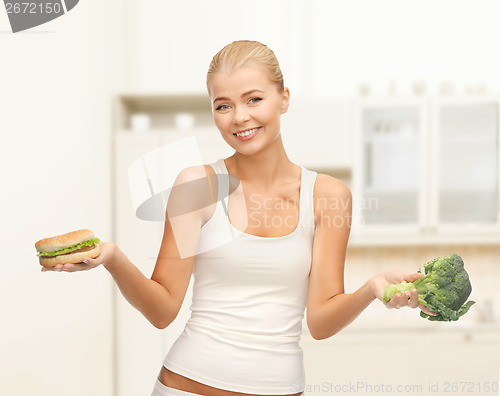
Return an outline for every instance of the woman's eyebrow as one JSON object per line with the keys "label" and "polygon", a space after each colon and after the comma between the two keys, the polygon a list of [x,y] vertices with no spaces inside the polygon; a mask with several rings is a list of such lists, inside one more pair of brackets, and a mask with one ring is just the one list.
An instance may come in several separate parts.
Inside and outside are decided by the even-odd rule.
{"label": "woman's eyebrow", "polygon": [[[259,89],[253,89],[251,90],[246,92],[241,95],[241,97],[244,97],[251,94],[256,92],[260,92],[264,93],[265,92]],[[230,100],[229,98],[223,97],[218,97],[212,102],[214,103],[218,101],[225,100]]]}

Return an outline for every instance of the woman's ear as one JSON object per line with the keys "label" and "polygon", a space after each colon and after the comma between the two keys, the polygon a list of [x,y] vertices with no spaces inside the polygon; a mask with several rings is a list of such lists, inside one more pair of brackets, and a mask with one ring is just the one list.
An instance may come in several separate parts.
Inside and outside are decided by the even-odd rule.
{"label": "woman's ear", "polygon": [[289,89],[286,87],[284,87],[283,92],[283,101],[281,109],[281,114],[285,113],[288,109],[289,105],[290,95]]}

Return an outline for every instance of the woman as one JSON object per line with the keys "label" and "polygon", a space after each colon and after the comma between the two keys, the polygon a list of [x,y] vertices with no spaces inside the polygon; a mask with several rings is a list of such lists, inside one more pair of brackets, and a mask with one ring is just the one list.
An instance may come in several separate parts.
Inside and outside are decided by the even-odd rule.
{"label": "woman", "polygon": [[[223,138],[235,151],[232,156],[202,167],[189,167],[179,173],[174,186],[188,186],[190,181],[206,179],[202,187],[172,189],[168,203],[163,240],[151,279],[147,279],[113,243],[102,243],[102,253],[97,258],[84,260],[84,264],[57,265],[54,270],[76,271],[90,269],[102,264],[110,272],[126,299],[157,328],[165,328],[174,320],[181,306],[192,274],[194,274],[192,313],[183,332],[167,354],[153,391],[152,396],[182,395],[233,396],[258,395],[304,395],[305,381],[302,351],[299,344],[303,314],[307,306],[307,325],[312,336],[318,340],[330,337],[349,324],[376,298],[383,300],[383,289],[389,284],[415,280],[423,274],[389,270],[372,277],[354,293],[344,293],[344,261],[350,229],[351,193],[344,183],[330,176],[308,170],[291,162],[287,157],[281,137],[280,116],[288,110],[290,94],[284,83],[277,59],[269,48],[256,41],[235,41],[214,56],[207,75],[207,86],[215,123]],[[417,291],[413,290],[410,295],[397,295],[385,304],[388,308],[417,307],[432,315],[418,300]],[[234,192],[229,195],[231,178],[239,181]],[[311,151],[322,142],[311,142]],[[199,252],[199,245],[211,247]],[[230,237],[220,244],[223,235]]]}

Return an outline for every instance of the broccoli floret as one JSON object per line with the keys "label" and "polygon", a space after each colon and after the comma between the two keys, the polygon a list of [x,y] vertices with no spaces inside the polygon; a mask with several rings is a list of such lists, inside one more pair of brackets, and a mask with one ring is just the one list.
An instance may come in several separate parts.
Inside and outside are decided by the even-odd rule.
{"label": "broccoli floret", "polygon": [[425,275],[412,282],[404,282],[394,285],[388,285],[384,291],[384,300],[388,301],[396,294],[417,289],[419,302],[425,305],[431,311],[438,314],[435,316],[428,315],[421,311],[420,316],[431,321],[454,321],[458,320],[460,316],[464,315],[475,302],[471,301],[465,303],[472,290],[471,284],[462,259],[458,254],[452,254],[448,256],[434,259],[424,265],[425,271]]}

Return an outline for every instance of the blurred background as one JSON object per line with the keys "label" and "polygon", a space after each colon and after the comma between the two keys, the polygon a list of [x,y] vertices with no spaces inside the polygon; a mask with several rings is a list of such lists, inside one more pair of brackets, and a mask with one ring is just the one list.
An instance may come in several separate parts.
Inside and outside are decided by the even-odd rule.
{"label": "blurred background", "polygon": [[142,272],[150,278],[162,235],[162,223],[137,220],[129,191],[127,171],[132,162],[154,148],[187,137],[196,137],[204,164],[232,154],[213,124],[204,82],[211,57],[226,44],[239,39],[259,40],[269,46],[279,59],[291,97],[290,109],[282,118],[282,136],[289,158],[298,165],[343,179],[353,191],[354,215],[345,273],[346,292],[353,292],[372,275],[391,267],[413,272],[434,257],[457,253],[462,255],[473,284],[472,299],[477,302],[466,316],[454,323],[432,323],[420,318],[416,309],[387,310],[379,301],[370,305],[353,324],[328,340],[316,341],[309,335],[305,321],[301,344],[304,351],[308,394],[456,394],[498,394],[500,360],[500,305],[496,298],[500,251],[499,147],[500,57],[498,50],[500,1],[359,1],[293,0],[213,2],[197,0],[186,2],[166,0],[145,2],[108,0],[100,2],[82,1],[67,15],[27,31],[12,34],[6,14],[0,6],[1,155],[2,177],[0,237],[3,256],[0,296],[0,395],[63,395],[130,396],[150,394],[165,355],[188,318],[192,284],[178,318],[165,330],[156,329],[124,299],[104,267],[81,273],[41,273],[34,245],[37,240],[81,228],[91,228],[101,240],[116,242]]}

